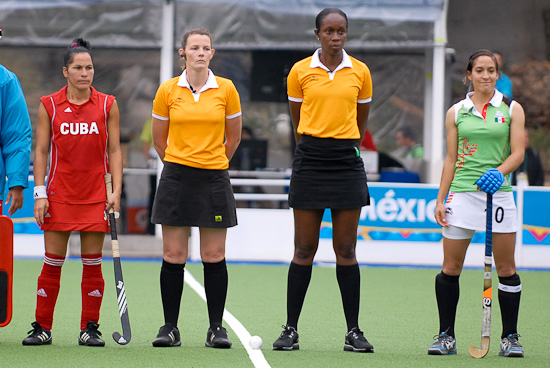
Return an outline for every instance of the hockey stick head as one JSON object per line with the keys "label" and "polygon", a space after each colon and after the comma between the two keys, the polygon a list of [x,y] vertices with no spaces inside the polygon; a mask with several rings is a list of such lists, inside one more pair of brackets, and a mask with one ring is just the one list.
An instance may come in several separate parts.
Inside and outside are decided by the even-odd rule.
{"label": "hockey stick head", "polygon": [[120,345],[125,345],[129,343],[131,339],[131,336],[125,337],[120,335],[120,333],[116,332],[115,331],[112,335],[113,339]]}
{"label": "hockey stick head", "polygon": [[490,343],[490,338],[488,337],[482,337],[481,342],[481,348],[477,348],[477,347],[473,345],[469,346],[468,353],[474,358],[480,359],[486,356],[488,352]]}

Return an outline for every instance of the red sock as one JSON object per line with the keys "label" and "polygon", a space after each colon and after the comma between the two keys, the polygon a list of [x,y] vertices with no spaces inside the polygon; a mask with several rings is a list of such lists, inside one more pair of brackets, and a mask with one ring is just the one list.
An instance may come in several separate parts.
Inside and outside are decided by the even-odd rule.
{"label": "red sock", "polygon": [[44,266],[38,279],[37,288],[37,305],[35,314],[36,320],[41,326],[42,328],[50,330],[52,329],[54,310],[60,287],[61,272],[65,257],[50,254],[46,252],[44,259]]}
{"label": "red sock", "polygon": [[102,254],[98,254],[94,255],[81,255],[83,265],[82,284],[81,282],[82,299],[81,330],[85,329],[88,321],[92,321],[98,324],[100,311],[104,290],[104,281],[101,268]]}

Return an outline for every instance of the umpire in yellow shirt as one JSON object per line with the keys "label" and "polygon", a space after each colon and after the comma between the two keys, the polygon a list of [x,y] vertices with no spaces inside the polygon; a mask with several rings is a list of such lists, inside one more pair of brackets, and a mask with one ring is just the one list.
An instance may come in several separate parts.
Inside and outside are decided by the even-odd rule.
{"label": "umpire in yellow shirt", "polygon": [[312,266],[318,246],[320,226],[326,207],[331,210],[333,229],[333,246],[336,257],[336,274],[341,293],[348,332],[345,337],[344,351],[373,352],[373,347],[364,336],[358,325],[360,290],[360,272],[355,253],[358,224],[361,208],[370,203],[365,170],[359,152],[359,146],[365,133],[372,94],[372,83],[369,69],[365,64],[348,55],[343,49],[348,30],[347,14],[336,8],[326,8],[317,15],[314,33],[321,43],[321,48],[315,51],[313,55],[296,63],[288,74],[288,96],[297,145],[294,157],[289,194],[289,206],[293,208],[295,224],[295,247],[294,256],[289,268],[287,292],[287,322],[281,335],[273,344],[274,350],[293,350],[299,348],[297,324],[311,277]]}
{"label": "umpire in yellow shirt", "polygon": [[204,268],[204,281],[210,326],[207,332],[206,346],[216,348],[231,348],[231,343],[222,324],[222,318],[227,294],[228,278],[225,260],[225,242],[227,228],[237,225],[235,201],[227,169],[230,160],[239,144],[242,124],[240,100],[236,88],[230,80],[215,76],[208,67],[214,53],[211,34],[203,28],[196,28],[184,33],[179,53],[186,64],[182,74],[163,83],[159,88],[154,99],[152,125],[154,146],[164,164],[152,211],[152,223],[162,224],[163,242],[163,261],[160,274],[161,294],[165,322],[153,342],[154,347],[181,346],[181,340],[177,325],[183,288],[184,267],[188,256],[188,242],[191,226],[199,227],[201,256]]}

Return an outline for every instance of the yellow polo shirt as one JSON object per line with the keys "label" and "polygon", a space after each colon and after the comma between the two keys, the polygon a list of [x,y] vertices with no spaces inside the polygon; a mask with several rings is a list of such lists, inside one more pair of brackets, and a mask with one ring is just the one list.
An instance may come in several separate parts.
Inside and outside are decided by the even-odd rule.
{"label": "yellow polo shirt", "polygon": [[294,64],[288,76],[287,83],[287,89],[289,101],[302,103],[297,133],[322,138],[355,139],[361,138],[357,123],[357,103],[370,103],[372,99],[372,83],[370,71],[364,63],[350,56],[343,50],[343,59],[340,65],[333,71],[329,71],[319,60],[319,48],[313,55]]}
{"label": "yellow polo shirt", "polygon": [[241,115],[241,107],[238,93],[231,80],[215,76],[210,70],[209,77],[206,84],[196,93],[192,93],[186,78],[186,70],[181,76],[173,78],[161,84],[157,91],[153,104],[153,117],[169,122],[168,145],[165,151],[165,161],[203,169],[228,169],[228,160],[224,150],[225,120],[235,118]]}

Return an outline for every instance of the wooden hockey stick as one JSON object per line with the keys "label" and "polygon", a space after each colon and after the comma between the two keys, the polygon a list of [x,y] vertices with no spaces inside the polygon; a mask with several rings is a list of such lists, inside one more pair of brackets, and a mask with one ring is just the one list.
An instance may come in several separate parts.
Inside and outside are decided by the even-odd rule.
{"label": "wooden hockey stick", "polygon": [[468,350],[470,355],[475,358],[483,358],[488,352],[490,343],[491,323],[492,291],[492,194],[487,193],[486,233],[485,252],[484,282],[483,301],[482,323],[481,348],[471,345]]}

